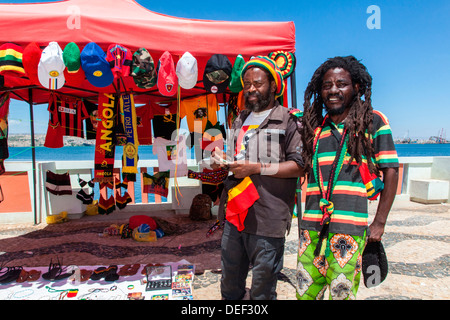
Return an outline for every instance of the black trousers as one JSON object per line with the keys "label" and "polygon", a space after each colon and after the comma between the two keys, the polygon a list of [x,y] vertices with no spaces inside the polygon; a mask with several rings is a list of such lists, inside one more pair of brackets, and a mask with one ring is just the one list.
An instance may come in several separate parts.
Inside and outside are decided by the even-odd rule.
{"label": "black trousers", "polygon": [[275,300],[277,296],[276,292],[277,276],[283,267],[283,259],[285,238],[276,238],[260,236],[238,231],[236,227],[226,220],[222,237],[221,260],[222,274],[221,283],[221,293],[223,298],[229,300],[238,300],[243,298],[245,294],[246,279],[248,274],[250,263],[252,264],[252,282],[250,290],[250,298],[253,300]]}

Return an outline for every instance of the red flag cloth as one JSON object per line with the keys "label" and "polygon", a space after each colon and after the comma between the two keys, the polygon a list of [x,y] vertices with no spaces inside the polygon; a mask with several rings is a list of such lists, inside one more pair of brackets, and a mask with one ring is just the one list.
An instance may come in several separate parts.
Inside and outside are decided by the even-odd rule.
{"label": "red flag cloth", "polygon": [[96,136],[95,161],[94,162],[94,182],[114,182],[113,174],[115,155],[115,143],[113,138],[114,134],[115,118],[115,96],[108,94],[99,94],[98,113],[98,117],[101,121],[98,122],[98,126]]}
{"label": "red flag cloth", "polygon": [[226,219],[231,223],[237,227],[238,231],[244,230],[244,222],[248,212],[248,209],[252,206],[255,201],[259,199],[259,195],[256,188],[253,183],[250,177],[246,177],[237,185],[233,188],[228,191],[228,201],[226,211]]}

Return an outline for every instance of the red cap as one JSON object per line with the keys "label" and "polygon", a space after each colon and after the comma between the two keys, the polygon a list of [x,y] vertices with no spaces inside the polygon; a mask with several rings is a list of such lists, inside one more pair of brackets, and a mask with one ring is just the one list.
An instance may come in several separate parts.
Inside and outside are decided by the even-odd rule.
{"label": "red cap", "polygon": [[26,74],[31,82],[36,85],[40,85],[38,77],[38,65],[41,57],[42,51],[38,45],[34,41],[26,46],[23,52],[22,61]]}
{"label": "red cap", "polygon": [[171,54],[166,50],[160,58],[158,64],[158,70],[157,83],[158,89],[161,94],[165,96],[172,96],[176,94],[178,85],[178,79],[176,73],[175,65]]}
{"label": "red cap", "polygon": [[80,67],[80,69],[76,72],[69,72],[66,67],[66,69],[64,69],[64,73],[65,81],[66,85],[71,86],[77,87],[81,86],[86,78],[84,70]]}
{"label": "red cap", "polygon": [[121,76],[125,77],[130,75],[130,71],[132,62],[132,52],[124,46],[117,44],[111,44],[108,48],[106,55],[106,59],[110,64],[111,70],[115,77]]}

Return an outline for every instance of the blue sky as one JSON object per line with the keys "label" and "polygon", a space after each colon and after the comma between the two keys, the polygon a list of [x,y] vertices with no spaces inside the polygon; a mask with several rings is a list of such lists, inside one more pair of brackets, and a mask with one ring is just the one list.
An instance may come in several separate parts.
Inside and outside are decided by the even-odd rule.
{"label": "blue sky", "polygon": [[[438,133],[442,128],[450,140],[449,110],[450,104],[448,99],[450,80],[450,22],[448,18],[450,11],[450,1],[446,0],[417,1],[395,0],[379,0],[301,1],[297,0],[269,1],[263,0],[247,2],[240,0],[229,0],[220,2],[204,1],[151,1],[137,0],[141,5],[153,11],[173,16],[198,19],[244,21],[294,21],[296,29],[296,48],[297,66],[296,70],[298,107],[302,109],[304,91],[315,69],[328,58],[341,55],[353,55],[364,63],[373,77],[373,89],[372,98],[374,107],[387,115],[390,120],[394,137],[427,138]],[[13,101],[10,113],[10,133],[30,132],[28,104]],[[45,133],[47,128],[48,114],[45,106],[35,106],[35,129],[37,133]],[[373,13],[366,13],[369,5],[376,5],[380,10],[380,29],[368,29],[367,24]],[[39,2],[37,1],[16,1],[20,2]]]}

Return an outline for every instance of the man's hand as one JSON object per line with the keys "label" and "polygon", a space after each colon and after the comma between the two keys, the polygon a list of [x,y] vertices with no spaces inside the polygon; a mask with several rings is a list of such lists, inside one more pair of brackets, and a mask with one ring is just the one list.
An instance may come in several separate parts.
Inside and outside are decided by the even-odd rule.
{"label": "man's hand", "polygon": [[228,164],[230,165],[228,165],[230,171],[234,174],[235,178],[240,179],[241,179],[254,174],[260,174],[261,170],[261,164],[259,163],[251,163],[248,161],[236,161]]}
{"label": "man's hand", "polygon": [[370,234],[368,238],[368,242],[372,242],[381,241],[388,215],[395,197],[398,181],[398,168],[385,168],[387,169],[382,169],[383,175],[384,188],[381,193],[377,210],[375,217],[372,223],[369,227],[370,231]]}
{"label": "man's hand", "polygon": [[216,170],[220,168],[228,170],[228,164],[229,164],[226,158],[226,153],[222,150],[217,147],[212,151],[211,156],[211,163],[210,165],[213,170]]}

